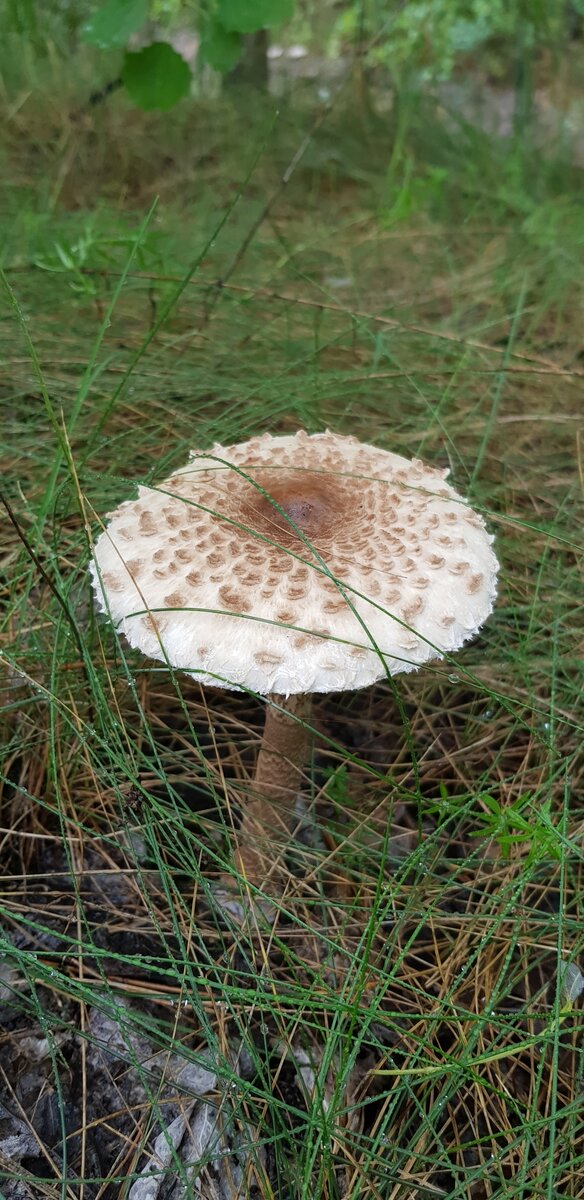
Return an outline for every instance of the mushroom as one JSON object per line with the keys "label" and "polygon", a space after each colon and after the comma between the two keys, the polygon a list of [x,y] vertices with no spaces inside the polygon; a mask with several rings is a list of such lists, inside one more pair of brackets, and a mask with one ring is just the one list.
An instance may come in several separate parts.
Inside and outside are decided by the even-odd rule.
{"label": "mushroom", "polygon": [[192,452],[188,463],[157,486],[140,486],[137,499],[120,504],[97,540],[91,569],[97,601],[134,648],[187,672],[204,684],[259,693],[270,701],[250,799],[244,807],[239,835],[238,866],[251,881],[261,886],[274,859],[273,831],[276,824],[289,839],[294,825],[295,804],[306,760],[311,694],[359,688],[453,652],[476,633],[493,608],[498,565],[483,520],[446,481],[447,472],[332,432],[310,435],[301,430],[293,436],[264,435],[233,446],[214,445],[209,453]]}

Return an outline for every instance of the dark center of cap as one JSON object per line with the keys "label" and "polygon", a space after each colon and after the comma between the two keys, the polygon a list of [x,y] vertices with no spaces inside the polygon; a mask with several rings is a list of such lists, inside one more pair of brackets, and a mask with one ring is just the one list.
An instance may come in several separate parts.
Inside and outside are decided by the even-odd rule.
{"label": "dark center of cap", "polygon": [[283,544],[301,541],[298,531],[311,541],[322,536],[329,536],[342,520],[339,510],[339,498],[332,483],[309,473],[299,472],[287,478],[273,476],[268,480],[257,478],[268,495],[257,491],[252,502],[255,516],[249,521],[258,532]]}
{"label": "dark center of cap", "polygon": [[323,515],[323,506],[321,500],[314,497],[297,496],[288,498],[278,505],[289,521],[303,530],[311,528],[318,523],[319,516]]}

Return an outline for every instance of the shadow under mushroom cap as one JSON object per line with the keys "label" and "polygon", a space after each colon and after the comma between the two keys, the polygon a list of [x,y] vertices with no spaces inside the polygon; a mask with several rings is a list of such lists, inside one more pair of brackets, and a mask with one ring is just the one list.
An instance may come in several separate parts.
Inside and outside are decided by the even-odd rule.
{"label": "shadow under mushroom cap", "polygon": [[409,670],[455,649],[476,633],[492,609],[496,590],[497,562],[482,518],[445,482],[446,473],[334,433],[311,435],[301,432],[293,436],[262,437],[230,447],[215,445],[210,453],[192,455],[188,464],[154,488],[139,487],[138,498],[120,505],[97,541],[91,569],[98,602],[132,644],[149,656],[189,672],[205,683],[285,695],[310,691],[334,691],[364,686],[386,675]]}

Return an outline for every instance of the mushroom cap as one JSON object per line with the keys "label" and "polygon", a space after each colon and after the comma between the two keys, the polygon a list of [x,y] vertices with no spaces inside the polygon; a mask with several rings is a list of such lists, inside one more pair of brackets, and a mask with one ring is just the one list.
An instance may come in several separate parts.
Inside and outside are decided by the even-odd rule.
{"label": "mushroom cap", "polygon": [[446,481],[446,472],[331,432],[311,435],[301,431],[293,436],[264,435],[231,447],[215,444],[209,453],[192,452],[188,463],[157,486],[139,486],[138,497],[117,507],[97,541],[91,569],[98,602],[134,647],[213,686],[286,695],[360,688],[390,674],[409,671],[456,649],[476,633],[493,608],[498,564],[483,520]]}

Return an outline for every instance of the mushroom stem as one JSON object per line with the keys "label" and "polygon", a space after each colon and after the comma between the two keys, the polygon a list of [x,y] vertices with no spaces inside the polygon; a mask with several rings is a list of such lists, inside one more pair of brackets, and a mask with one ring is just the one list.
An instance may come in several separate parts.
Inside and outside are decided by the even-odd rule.
{"label": "mushroom stem", "polygon": [[278,843],[289,840],[296,821],[295,810],[296,800],[308,755],[309,732],[305,725],[311,721],[312,697],[306,693],[287,697],[273,694],[267,697],[268,703],[263,737],[259,752],[253,783],[253,794],[246,803],[238,835],[237,865],[249,880],[258,886],[262,886],[270,875],[273,886],[281,873],[276,864]]}

